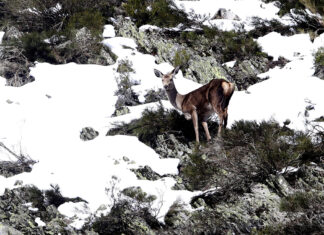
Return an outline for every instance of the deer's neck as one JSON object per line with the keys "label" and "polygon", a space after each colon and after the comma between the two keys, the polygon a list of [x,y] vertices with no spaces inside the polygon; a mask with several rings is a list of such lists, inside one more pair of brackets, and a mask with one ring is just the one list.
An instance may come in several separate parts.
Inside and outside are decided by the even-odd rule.
{"label": "deer's neck", "polygon": [[182,104],[184,97],[184,95],[179,94],[175,86],[173,84],[173,88],[169,90],[166,90],[166,92],[168,96],[170,103],[177,109],[181,111],[182,111]]}

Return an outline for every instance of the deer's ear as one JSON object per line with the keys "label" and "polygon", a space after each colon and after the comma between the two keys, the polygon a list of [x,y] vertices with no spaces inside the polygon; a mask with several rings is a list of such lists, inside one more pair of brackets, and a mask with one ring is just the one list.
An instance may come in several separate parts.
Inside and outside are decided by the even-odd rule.
{"label": "deer's ear", "polygon": [[163,76],[163,75],[159,70],[155,69],[154,68],[154,72],[157,77],[162,78]]}
{"label": "deer's ear", "polygon": [[180,66],[178,66],[171,72],[174,76],[175,75],[179,72]]}

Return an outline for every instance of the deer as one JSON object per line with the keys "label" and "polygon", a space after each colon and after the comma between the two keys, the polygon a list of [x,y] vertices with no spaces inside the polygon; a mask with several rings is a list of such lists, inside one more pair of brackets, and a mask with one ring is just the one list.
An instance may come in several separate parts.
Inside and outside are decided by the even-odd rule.
{"label": "deer", "polygon": [[207,123],[208,118],[215,113],[219,116],[219,121],[218,132],[217,136],[221,138],[222,126],[226,129],[228,117],[228,106],[235,89],[235,84],[222,79],[213,79],[208,83],[195,90],[192,91],[186,94],[179,94],[175,85],[174,80],[175,77],[179,71],[180,65],[170,72],[165,74],[156,69],[154,71],[156,77],[162,78],[162,83],[169,100],[173,107],[182,112],[187,120],[192,119],[197,144],[199,141],[199,135],[198,120],[200,120],[204,129],[208,143],[211,139]]}

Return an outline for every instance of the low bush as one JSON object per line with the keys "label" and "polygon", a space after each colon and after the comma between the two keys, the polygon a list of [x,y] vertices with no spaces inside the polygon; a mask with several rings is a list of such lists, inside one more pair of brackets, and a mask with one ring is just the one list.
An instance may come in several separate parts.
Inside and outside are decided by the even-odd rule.
{"label": "low bush", "polygon": [[254,38],[258,38],[264,36],[269,33],[274,32],[280,33],[282,35],[289,36],[293,35],[295,31],[294,27],[283,25],[280,21],[275,19],[269,20],[265,20],[261,18],[257,17],[254,17],[252,23],[254,27],[248,34]]}
{"label": "low bush", "polygon": [[[165,110],[161,104],[157,110],[147,109],[143,111],[141,119],[135,120],[128,124],[123,123],[119,124],[116,124],[116,127],[108,131],[107,135],[123,134],[126,135],[134,135],[138,137],[140,141],[154,148],[156,147],[156,143],[158,135],[164,134],[168,133],[173,134],[182,142],[187,143],[194,140],[195,136],[193,128],[192,121],[184,119],[186,118],[175,110]],[[199,132],[203,135],[203,130]]]}
{"label": "low bush", "polygon": [[37,60],[41,62],[50,62],[54,63],[55,61],[54,57],[52,53],[52,49],[48,43],[44,42],[44,40],[46,37],[45,35],[37,32],[34,32],[26,34],[21,38],[22,44],[23,53],[28,59],[28,60],[33,62]]}
{"label": "low bush", "polygon": [[69,20],[65,29],[66,34],[71,37],[74,36],[76,30],[86,27],[91,32],[92,36],[100,38],[103,30],[104,23],[104,19],[102,15],[99,11],[95,11],[85,10],[87,11],[78,12],[72,15]]}
{"label": "low bush", "polygon": [[319,48],[315,55],[315,65],[318,66],[324,66],[324,47],[320,47],[322,48]]}
{"label": "low bush", "polygon": [[146,24],[150,24],[155,25],[162,27],[174,27],[181,23],[188,23],[189,21],[185,13],[179,10],[173,2],[169,0],[159,0],[153,1],[147,0],[141,1],[143,0],[130,0],[123,5],[127,15],[131,17],[135,20],[136,25],[139,26]]}
{"label": "low bush", "polygon": [[181,69],[186,69],[190,66],[189,65],[188,63],[190,59],[190,55],[185,51],[187,50],[183,49],[181,50],[179,50],[176,52],[173,61],[174,59],[173,65],[174,67],[181,66]]}
{"label": "low bush", "polygon": [[226,142],[227,148],[232,148],[240,146],[244,147],[248,146],[249,150],[256,155],[260,164],[264,171],[273,174],[275,174],[283,168],[289,165],[292,166],[297,166],[302,161],[312,161],[320,156],[323,152],[323,148],[321,132],[317,134],[319,141],[313,143],[312,138],[306,133],[299,131],[294,131],[286,127],[281,127],[278,123],[273,121],[267,122],[264,121],[260,123],[255,122],[239,121],[234,124],[231,129],[226,132]]}
{"label": "low bush", "polygon": [[316,193],[308,192],[310,193],[303,192],[299,192],[288,196],[287,197],[282,199],[280,204],[280,208],[282,211],[291,212],[300,212],[308,210],[315,210],[319,208],[321,204],[324,199],[324,195],[320,195]]}
{"label": "low bush", "polygon": [[124,60],[120,60],[118,63],[117,71],[118,73],[122,73],[122,74],[134,72],[134,69],[131,67],[133,66],[132,62],[126,59]]}
{"label": "low bush", "polygon": [[186,188],[191,191],[205,189],[210,187],[216,182],[215,178],[219,173],[221,169],[220,165],[214,162],[207,161],[207,156],[200,153],[196,151],[188,157],[190,157],[188,162],[185,166],[181,168],[181,175],[184,181]]}
{"label": "low bush", "polygon": [[145,207],[141,207],[140,205],[132,203],[126,200],[119,200],[112,208],[109,214],[95,219],[95,220],[92,224],[88,225],[91,229],[100,234],[151,234],[153,233],[152,229],[157,228],[161,226],[157,219],[150,214],[149,208]]}
{"label": "low bush", "polygon": [[[26,32],[36,31],[37,32],[53,30],[55,33],[59,33],[65,28],[72,17],[83,12],[100,12],[100,14],[104,15],[108,18],[107,12],[114,7],[114,1],[98,0],[45,0],[41,1],[35,0],[3,0],[5,15],[7,19],[11,20],[12,24],[18,27],[21,31]],[[93,23],[93,19],[92,22],[83,22],[89,24]],[[92,19],[92,15],[87,18]],[[27,9],[34,9],[32,10],[25,10]]]}
{"label": "low bush", "polygon": [[223,55],[223,62],[226,62],[234,60],[243,60],[243,59],[251,57],[255,55],[262,55],[262,50],[261,48],[256,41],[254,41],[252,37],[247,34],[243,32],[227,31],[229,32],[223,32],[219,36],[218,40],[222,45],[220,48]]}

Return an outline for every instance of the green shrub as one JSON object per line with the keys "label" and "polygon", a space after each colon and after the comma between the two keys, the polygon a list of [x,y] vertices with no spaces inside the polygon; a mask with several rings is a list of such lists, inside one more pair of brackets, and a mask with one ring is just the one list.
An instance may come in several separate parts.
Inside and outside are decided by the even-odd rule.
{"label": "green shrub", "polygon": [[[316,135],[312,137],[307,133],[292,130],[286,127],[281,127],[278,123],[273,121],[267,122],[264,121],[260,123],[248,121],[240,121],[233,124],[232,128],[225,133],[226,144],[225,148],[229,150],[239,146],[248,148],[257,158],[258,164],[265,174],[275,174],[279,171],[288,166],[297,166],[300,162],[315,161],[319,159],[324,150],[323,139],[323,133],[319,131]],[[316,139],[316,142],[312,141]]]}
{"label": "green shrub", "polygon": [[[114,6],[115,1],[97,0],[41,0],[43,1],[35,0],[27,0],[23,1],[19,0],[3,0],[4,5],[3,7],[6,14],[6,18],[11,20],[12,24],[18,27],[21,31],[28,32],[35,31],[39,32],[44,31],[51,31],[58,33],[64,30],[71,17],[78,13],[87,12],[98,12],[108,18],[110,13]],[[33,9],[36,13],[29,12],[25,9]],[[92,21],[88,24],[96,23]],[[60,8],[57,7],[59,3]],[[51,9],[57,9],[55,10],[49,10]]]}
{"label": "green shrub", "polygon": [[75,31],[84,27],[85,27],[90,30],[92,36],[96,37],[100,37],[101,34],[103,30],[104,23],[104,19],[102,15],[99,11],[93,11],[85,10],[87,11],[78,12],[72,15],[69,20],[65,29],[67,35],[71,37],[71,35],[74,35]]}
{"label": "green shrub", "polygon": [[127,60],[120,60],[118,64],[117,71],[119,73],[129,73],[134,72],[134,69],[131,67],[133,66],[131,61]]}
{"label": "green shrub", "polygon": [[290,36],[294,34],[294,28],[290,26],[283,25],[278,19],[267,20],[257,17],[253,17],[253,19],[252,23],[254,27],[255,28],[251,30],[247,33],[254,38],[258,38],[266,35],[271,32],[277,32],[281,34],[281,35]]}
{"label": "green shrub", "polygon": [[202,27],[203,29],[204,36],[208,38],[209,39],[214,39],[215,37],[216,36],[220,34],[221,32],[219,31],[217,27],[202,26],[204,27]]}
{"label": "green shrub", "polygon": [[90,229],[100,234],[153,234],[152,229],[157,228],[161,226],[157,219],[150,214],[149,208],[141,206],[138,204],[134,204],[126,200],[120,200],[113,206],[109,214],[95,219],[93,223],[89,225]]}
{"label": "green shrub", "polygon": [[147,0],[141,1],[143,0],[130,0],[123,5],[127,15],[131,17],[135,20],[136,25],[139,26],[146,24],[150,24],[155,25],[162,27],[172,27],[176,26],[181,23],[187,23],[188,21],[187,17],[185,13],[177,9],[173,1],[167,0],[157,0],[153,1]]}
{"label": "green shrub", "polygon": [[150,19],[150,14],[148,10],[147,11],[148,3],[146,0],[145,1],[141,0],[128,0],[128,2],[123,5],[127,15],[135,19],[137,27],[148,23]]}
{"label": "green shrub", "polygon": [[[156,147],[156,143],[158,135],[170,133],[175,135],[179,139],[183,142],[187,143],[195,139],[194,129],[193,128],[192,121],[186,120],[184,116],[180,114],[175,110],[165,110],[162,105],[156,110],[147,109],[143,111],[141,119],[135,120],[128,124],[123,123],[119,124],[116,124],[116,127],[108,131],[107,135],[123,134],[126,135],[134,135],[138,137],[140,141],[154,148]],[[203,130],[199,132],[203,134]]]}
{"label": "green shrub", "polygon": [[53,56],[51,51],[51,47],[46,43],[44,42],[45,36],[42,34],[35,32],[30,33],[26,34],[21,38],[22,42],[23,53],[28,59],[28,60],[33,62],[37,60],[38,60],[42,62],[44,61],[49,62],[55,62],[55,60]]}
{"label": "green shrub", "polygon": [[324,47],[322,47],[316,52],[315,57],[315,64],[318,66],[324,66]]}
{"label": "green shrub", "polygon": [[218,39],[222,45],[221,49],[222,51],[223,57],[224,62],[230,61],[235,59],[239,59],[239,60],[243,59],[247,57],[250,57],[262,52],[261,48],[256,41],[254,41],[252,37],[247,34],[233,31],[228,31],[230,32],[224,32],[220,34],[220,38]]}
{"label": "green shrub", "polygon": [[288,197],[282,199],[280,203],[280,209],[281,211],[294,212],[299,212],[311,209],[315,209],[321,204],[324,199],[324,195],[320,195],[315,193],[304,193],[300,192],[287,196]]}
{"label": "green shrub", "polygon": [[185,165],[186,166],[181,169],[183,179],[188,190],[200,190],[205,188],[208,187],[211,182],[216,182],[212,179],[217,176],[217,175],[221,169],[219,165],[211,162],[207,160],[207,156],[200,153],[201,152],[195,151],[194,153],[190,155],[190,159],[189,163]]}
{"label": "green shrub", "polygon": [[175,67],[179,66],[183,69],[185,69],[189,67],[189,65],[188,63],[190,59],[190,55],[187,53],[185,49],[181,49],[183,50],[179,50],[176,52],[173,61],[174,59],[173,66]]}
{"label": "green shrub", "polygon": [[181,23],[185,23],[188,21],[185,13],[179,10],[173,2],[174,1],[168,0],[155,0],[151,6],[152,8],[150,15],[152,25],[153,24],[162,27],[172,27],[176,26]]}

